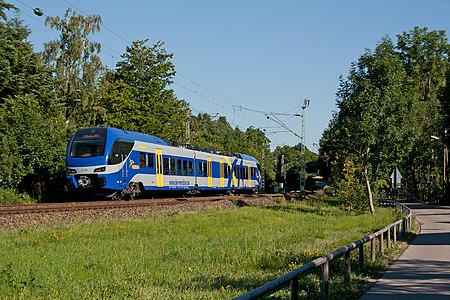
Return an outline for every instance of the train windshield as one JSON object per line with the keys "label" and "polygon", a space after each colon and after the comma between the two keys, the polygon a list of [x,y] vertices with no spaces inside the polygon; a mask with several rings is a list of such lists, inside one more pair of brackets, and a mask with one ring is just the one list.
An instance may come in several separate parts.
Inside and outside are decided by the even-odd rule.
{"label": "train windshield", "polygon": [[73,139],[70,155],[71,157],[86,158],[97,156],[102,156],[104,155],[106,140],[106,128],[88,128],[84,129],[81,129],[77,131]]}

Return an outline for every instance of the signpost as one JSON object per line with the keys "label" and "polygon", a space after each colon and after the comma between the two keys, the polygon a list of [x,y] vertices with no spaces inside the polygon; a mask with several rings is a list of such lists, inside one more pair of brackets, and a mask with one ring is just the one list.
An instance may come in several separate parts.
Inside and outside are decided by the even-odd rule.
{"label": "signpost", "polygon": [[390,177],[391,182],[391,186],[392,188],[397,190],[398,189],[401,187],[401,181],[403,177],[402,176],[400,172],[397,167],[393,171]]}

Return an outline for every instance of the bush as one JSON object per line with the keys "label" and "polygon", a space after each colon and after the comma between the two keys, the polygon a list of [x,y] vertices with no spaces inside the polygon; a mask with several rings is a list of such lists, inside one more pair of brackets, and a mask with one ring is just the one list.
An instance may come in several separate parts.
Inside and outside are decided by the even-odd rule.
{"label": "bush", "polygon": [[0,205],[19,204],[33,203],[35,202],[28,194],[24,193],[18,193],[17,191],[8,189],[0,188]]}

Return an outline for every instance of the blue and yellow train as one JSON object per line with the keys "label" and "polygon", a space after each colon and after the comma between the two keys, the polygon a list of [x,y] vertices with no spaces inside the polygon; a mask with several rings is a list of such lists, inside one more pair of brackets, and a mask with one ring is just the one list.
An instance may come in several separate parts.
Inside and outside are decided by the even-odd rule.
{"label": "blue and yellow train", "polygon": [[172,146],[160,138],[145,134],[107,127],[80,128],[71,138],[66,151],[67,185],[70,192],[82,191],[88,194],[101,195],[118,199],[133,199],[140,196],[143,192],[178,191],[197,193],[204,191],[213,192],[225,192],[230,191],[240,193],[258,191],[261,187],[260,165],[254,157],[242,154],[221,154],[214,151],[200,150],[190,146]]}

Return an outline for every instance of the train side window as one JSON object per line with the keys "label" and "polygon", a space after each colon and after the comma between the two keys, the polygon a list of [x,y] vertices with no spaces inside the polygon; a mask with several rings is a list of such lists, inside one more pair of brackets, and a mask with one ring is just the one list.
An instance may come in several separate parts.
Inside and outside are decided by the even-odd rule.
{"label": "train side window", "polygon": [[188,162],[185,160],[183,160],[183,175],[185,176],[189,175],[187,174],[188,170],[187,172],[188,168]]}
{"label": "train side window", "polygon": [[175,175],[176,173],[176,163],[175,159],[171,158],[170,161],[170,173],[171,175]]}
{"label": "train side window", "polygon": [[140,168],[145,168],[146,166],[146,153],[142,152],[140,152]]}
{"label": "train side window", "polygon": [[169,158],[164,158],[163,161],[163,174],[168,175],[169,173]]}
{"label": "train side window", "polygon": [[134,142],[121,139],[117,139],[112,146],[108,161],[108,165],[112,165],[120,163],[125,160],[125,159],[129,154],[134,146]]}
{"label": "train side window", "polygon": [[198,164],[198,173],[199,175],[203,174],[203,164],[204,163],[200,162]]}
{"label": "train side window", "polygon": [[153,153],[149,153],[148,156],[148,167],[150,168],[154,168],[154,155]]}
{"label": "train side window", "polygon": [[203,162],[203,168],[204,172],[203,173],[204,177],[207,177],[208,176],[207,171],[207,163],[205,162]]}
{"label": "train side window", "polygon": [[182,160],[178,159],[177,160],[177,175],[182,175],[183,170],[182,169]]}
{"label": "train side window", "polygon": [[193,174],[194,170],[193,169],[193,161],[189,161],[188,163],[189,167],[189,171],[188,171],[190,175]]}

